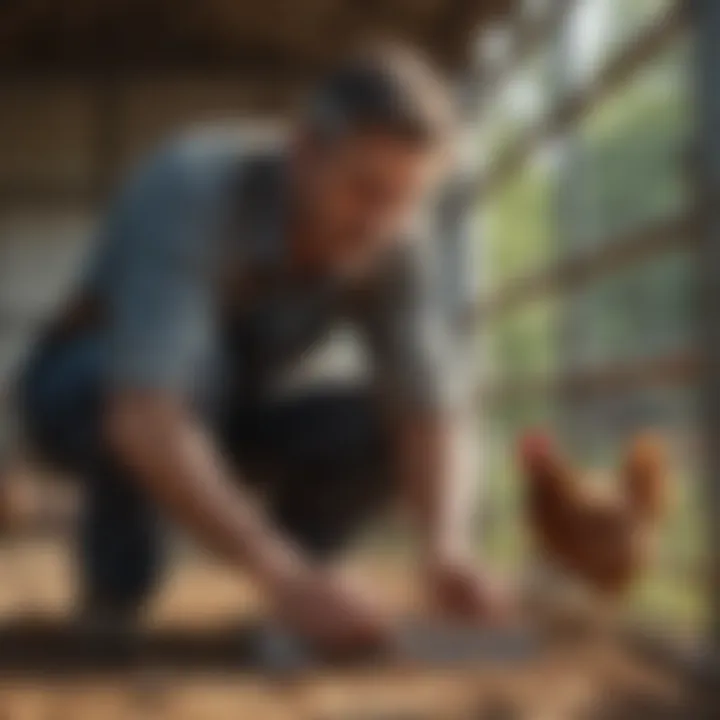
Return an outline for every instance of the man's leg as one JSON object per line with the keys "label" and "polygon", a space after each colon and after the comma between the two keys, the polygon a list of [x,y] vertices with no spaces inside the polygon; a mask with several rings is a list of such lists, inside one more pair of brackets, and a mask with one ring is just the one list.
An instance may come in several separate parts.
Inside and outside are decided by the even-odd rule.
{"label": "man's leg", "polygon": [[298,399],[270,402],[256,409],[238,408],[224,431],[228,447],[251,483],[262,477],[263,489],[267,488],[269,511],[279,525],[308,552],[318,558],[326,558],[345,548],[371,520],[377,517],[392,499],[394,489],[390,469],[391,449],[388,435],[369,393],[360,389],[332,389],[318,391]]}
{"label": "man's leg", "polygon": [[85,495],[79,536],[82,597],[89,608],[110,614],[133,613],[140,607],[156,583],[160,565],[160,539],[155,510],[143,497],[136,484],[111,458],[103,442],[101,429],[102,397],[102,347],[98,341],[88,338],[53,347],[41,348],[28,367],[23,382],[23,405],[29,437],[41,454],[60,469],[79,474],[84,484]]}
{"label": "man's leg", "polygon": [[156,509],[146,501],[134,483],[112,463],[107,463],[93,472],[87,484],[80,533],[80,550],[83,602],[91,610],[131,616],[141,609],[157,585],[162,568],[162,539]]}

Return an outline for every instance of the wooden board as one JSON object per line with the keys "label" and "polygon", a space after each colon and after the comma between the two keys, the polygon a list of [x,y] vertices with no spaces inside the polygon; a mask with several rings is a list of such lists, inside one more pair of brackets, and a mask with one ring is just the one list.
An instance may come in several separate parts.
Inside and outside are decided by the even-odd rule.
{"label": "wooden board", "polygon": [[210,630],[171,629],[133,633],[124,630],[95,632],[61,621],[21,622],[10,623],[0,628],[0,673],[14,675],[89,674],[121,671],[141,664],[164,670],[184,670],[275,673],[290,673],[342,667],[365,668],[393,666],[435,668],[487,665],[514,666],[537,658],[542,646],[540,638],[529,631],[513,629],[491,630],[440,627],[418,622],[400,623],[396,642],[391,650],[335,661],[320,657],[297,639],[267,624],[246,624]]}

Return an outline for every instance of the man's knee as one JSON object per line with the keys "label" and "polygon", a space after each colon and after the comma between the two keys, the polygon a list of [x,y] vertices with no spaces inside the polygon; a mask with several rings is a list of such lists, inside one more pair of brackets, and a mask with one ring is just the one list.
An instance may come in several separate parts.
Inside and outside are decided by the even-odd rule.
{"label": "man's knee", "polygon": [[61,347],[40,349],[27,365],[20,384],[20,410],[27,439],[35,451],[46,460],[72,470],[79,470],[95,462],[101,453],[102,373],[102,350],[99,342],[90,339],[73,342]]}

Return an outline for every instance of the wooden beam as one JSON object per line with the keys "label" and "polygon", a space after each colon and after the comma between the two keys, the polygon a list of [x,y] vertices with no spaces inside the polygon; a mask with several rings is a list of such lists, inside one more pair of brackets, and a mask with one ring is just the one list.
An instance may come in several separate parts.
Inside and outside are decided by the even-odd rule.
{"label": "wooden beam", "polygon": [[720,30],[720,4],[715,0],[693,0],[689,3],[695,30],[695,58],[697,85],[697,126],[698,130],[696,180],[698,193],[708,208],[700,237],[699,252],[699,270],[698,337],[708,361],[709,372],[704,375],[700,388],[702,401],[704,481],[703,486],[703,506],[707,511],[700,520],[706,522],[708,550],[712,569],[708,574],[707,583],[711,612],[708,647],[714,654],[714,661],[720,665],[720,374],[720,325],[717,320],[720,308],[720,210],[717,201],[720,194],[720,79],[717,72],[720,61],[720,46],[717,41]]}
{"label": "wooden beam", "polygon": [[698,239],[698,231],[701,224],[699,213],[692,210],[687,213],[670,219],[664,218],[638,230],[630,231],[619,237],[606,240],[596,248],[568,257],[549,267],[511,281],[479,302],[473,310],[469,322],[475,325],[478,321],[493,319],[523,304],[549,295],[572,292],[619,270],[667,252],[695,247]]}
{"label": "wooden beam", "polygon": [[694,350],[683,350],[666,356],[652,357],[630,362],[621,361],[557,375],[517,378],[507,383],[478,389],[480,399],[498,403],[562,392],[571,397],[625,393],[639,388],[679,386],[698,380],[706,368],[701,354]]}
{"label": "wooden beam", "polygon": [[[446,69],[456,69],[460,48],[467,48],[472,40],[474,25],[496,7],[506,6],[514,0],[445,0],[438,22],[429,22],[427,13],[409,3],[398,4],[375,0],[363,2],[338,2],[328,11],[331,21],[314,43],[307,35],[308,21],[293,24],[293,13],[312,13],[313,9],[290,5],[288,17],[281,18],[287,29],[280,33],[273,29],[272,7],[250,7],[243,3],[228,4],[228,12],[236,14],[230,29],[222,27],[222,17],[216,17],[209,23],[195,23],[198,11],[149,0],[145,3],[119,3],[82,12],[76,22],[61,22],[62,12],[41,12],[37,17],[29,12],[14,18],[12,12],[0,9],[0,24],[6,44],[0,48],[0,74],[8,76],[30,72],[87,72],[110,63],[123,73],[137,73],[165,71],[186,72],[197,69],[218,73],[230,69],[237,77],[264,78],[275,85],[279,76],[307,81],[323,70],[351,45],[366,36],[382,34],[405,39],[422,47]],[[258,15],[262,21],[249,29],[236,20],[238,12]],[[109,35],[115,40],[108,44],[103,40]]]}
{"label": "wooden beam", "polygon": [[386,673],[420,668],[439,670],[485,666],[515,671],[528,668],[531,663],[543,660],[549,648],[542,634],[532,627],[471,628],[399,618],[392,646],[333,660],[318,655],[297,638],[261,618],[230,627],[200,629],[172,628],[149,631],[140,628],[133,632],[125,628],[96,633],[80,632],[71,624],[35,617],[31,622],[6,622],[0,625],[0,672],[9,677],[81,677],[121,672],[141,666],[166,671],[210,671],[216,673],[260,673],[266,676],[281,673],[317,673],[333,668],[364,672],[381,670]]}
{"label": "wooden beam", "polygon": [[484,2],[477,0],[457,0],[448,4],[443,16],[437,21],[429,34],[430,38],[429,42],[438,46],[442,56],[447,58],[446,63],[450,69],[459,70],[470,64],[472,47],[477,30],[482,23],[505,16],[518,4],[515,0],[488,0]]}
{"label": "wooden beam", "polygon": [[91,183],[77,184],[60,184],[53,181],[48,182],[38,181],[36,182],[24,182],[0,183],[0,208],[6,208],[19,209],[25,207],[62,208],[66,207],[91,208],[97,200],[97,189]]}
{"label": "wooden beam", "polygon": [[546,141],[559,134],[578,122],[580,118],[614,91],[630,76],[664,48],[685,24],[687,12],[684,2],[678,1],[662,20],[650,26],[637,38],[615,56],[589,85],[566,96],[544,122],[532,129],[520,140],[500,157],[492,168],[472,188],[473,196],[486,195],[519,169],[525,160]]}
{"label": "wooden beam", "polygon": [[555,0],[547,12],[541,16],[528,21],[519,20],[514,31],[513,45],[508,59],[503,63],[484,73],[482,79],[485,98],[492,98],[493,94],[521,68],[523,63],[551,39],[552,34],[563,20],[567,12],[573,5],[574,0]]}

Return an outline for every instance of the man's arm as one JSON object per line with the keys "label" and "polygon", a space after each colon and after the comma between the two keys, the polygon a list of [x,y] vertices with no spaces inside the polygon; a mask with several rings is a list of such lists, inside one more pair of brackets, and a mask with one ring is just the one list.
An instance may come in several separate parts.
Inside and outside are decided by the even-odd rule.
{"label": "man's arm", "polygon": [[112,451],[150,495],[201,542],[235,564],[243,566],[266,581],[281,573],[290,562],[300,563],[296,553],[274,533],[246,494],[237,488],[217,448],[193,410],[196,393],[209,382],[210,362],[216,343],[215,236],[216,208],[207,195],[202,168],[195,170],[182,155],[159,156],[137,174],[123,192],[109,221],[107,232],[117,234],[114,240],[120,256],[106,289],[110,305],[108,388],[104,422],[105,436]]}
{"label": "man's arm", "polygon": [[146,391],[118,393],[109,401],[105,429],[110,446],[122,461],[132,470],[132,474],[154,500],[206,546],[231,563],[248,571],[265,585],[271,587],[290,574],[300,572],[304,566],[301,556],[268,523],[259,507],[237,481],[233,481],[232,474],[204,428],[176,397]]}
{"label": "man's arm", "polygon": [[469,523],[473,509],[459,443],[462,438],[462,407],[453,384],[458,380],[449,352],[449,340],[438,303],[428,280],[428,268],[418,264],[418,256],[406,255],[406,261],[385,277],[384,285],[377,285],[371,303],[365,305],[364,322],[373,348],[383,395],[387,402],[394,430],[400,500],[411,519],[420,543],[420,560],[431,595],[441,609],[455,616],[482,618],[497,616],[503,609],[504,599],[483,569],[474,565]]}
{"label": "man's arm", "polygon": [[313,568],[283,534],[271,525],[243,487],[235,469],[231,470],[194,408],[197,390],[207,384],[215,333],[216,314],[211,225],[179,168],[172,167],[170,173],[155,171],[130,193],[115,231],[121,231],[123,255],[108,290],[111,321],[108,340],[109,358],[104,428],[109,447],[143,491],[197,540],[235,566],[250,571],[268,593],[279,615],[289,626],[326,649],[378,643],[386,632],[375,611],[336,581]]}
{"label": "man's arm", "polygon": [[402,501],[419,535],[423,554],[429,557],[456,551],[465,543],[463,515],[468,509],[458,502],[461,478],[455,470],[454,455],[457,426],[457,409],[450,390],[453,372],[446,359],[449,355],[447,333],[432,286],[428,261],[424,262],[419,247],[403,247],[365,293],[360,318],[375,358],[377,380],[395,439],[398,478]]}
{"label": "man's arm", "polygon": [[436,411],[425,411],[403,416],[398,422],[396,432],[396,456],[398,467],[398,475],[404,504],[412,519],[420,540],[422,556],[427,565],[444,558],[465,556],[469,550],[467,520],[472,509],[462,501],[467,495],[464,485],[466,478],[457,473],[453,455],[458,432],[456,419],[447,413]]}

